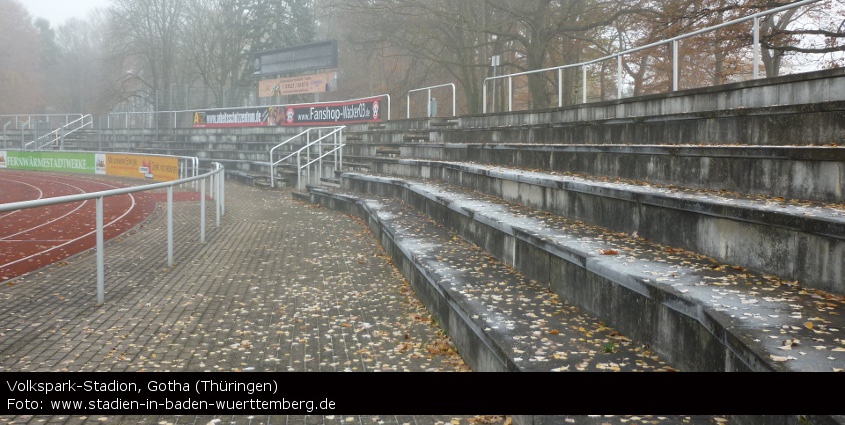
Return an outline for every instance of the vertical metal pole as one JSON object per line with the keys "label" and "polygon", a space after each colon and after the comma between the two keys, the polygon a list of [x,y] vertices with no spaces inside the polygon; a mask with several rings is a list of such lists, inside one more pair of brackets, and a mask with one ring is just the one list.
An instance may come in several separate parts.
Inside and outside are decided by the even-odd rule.
{"label": "vertical metal pole", "polygon": [[587,103],[587,70],[586,65],[582,65],[582,103]]}
{"label": "vertical metal pole", "polygon": [[563,89],[562,82],[563,74],[563,70],[562,68],[558,68],[558,107],[562,107],[563,105]]}
{"label": "vertical metal pole", "polygon": [[219,173],[215,174],[216,178],[215,182],[216,186],[215,190],[217,191],[216,204],[216,227],[219,228],[220,226],[221,208],[221,204],[222,198],[220,189],[222,185],[221,184],[221,177]]}
{"label": "vertical metal pole", "polygon": [[221,215],[225,215],[226,194],[225,185],[225,170],[221,166],[220,177],[221,175],[220,190],[220,199],[221,211]]}
{"label": "vertical metal pole", "polygon": [[308,146],[306,148],[306,167],[305,165],[306,171],[306,184],[312,184],[310,159],[311,148],[312,147]]}
{"label": "vertical metal pole", "polygon": [[317,161],[317,184],[321,184],[322,182],[322,155],[324,150],[322,146],[322,136],[321,138],[317,145],[318,149],[317,156],[318,156]]}
{"label": "vertical metal pole", "polygon": [[300,153],[301,152],[297,151],[296,156],[296,165],[297,181],[296,190],[301,190],[301,178],[300,157]]}
{"label": "vertical metal pole", "polygon": [[97,269],[96,273],[97,277],[97,304],[101,306],[104,302],[104,231],[103,214],[104,206],[103,197],[98,197],[96,200],[96,239],[97,249],[96,253]]}
{"label": "vertical metal pole", "polygon": [[759,76],[760,47],[760,38],[759,17],[755,17],[753,21],[753,78],[758,80]]}
{"label": "vertical metal pole", "polygon": [[273,162],[273,157],[272,152],[271,150],[270,159],[270,187],[273,188],[275,187],[274,182],[274,170],[275,166]]}
{"label": "vertical metal pole", "polygon": [[483,98],[482,113],[486,115],[487,109],[487,80],[485,80],[483,84]]}
{"label": "vertical metal pole", "polygon": [[427,96],[428,100],[427,105],[427,112],[426,116],[430,118],[430,116],[431,118],[433,113],[431,99],[431,88],[427,89]]}
{"label": "vertical metal pole", "polygon": [[206,239],[206,183],[205,179],[201,179],[200,189],[201,199],[200,215],[201,235],[201,243],[205,243]]}
{"label": "vertical metal pole", "polygon": [[173,210],[173,186],[168,186],[167,191],[167,231],[168,267],[173,267],[174,262],[173,257]]}
{"label": "vertical metal pole", "polygon": [[407,112],[406,114],[406,118],[410,118],[410,92],[408,92],[406,99],[406,108]]}
{"label": "vertical metal pole", "polygon": [[339,147],[340,145],[339,154],[339,160],[340,168],[342,171],[343,155],[343,148],[342,146],[344,141],[343,136],[343,128],[341,128],[339,134]]}
{"label": "vertical metal pole", "polygon": [[673,54],[673,91],[678,91],[679,87],[679,44],[677,39],[672,42]]}
{"label": "vertical metal pole", "polygon": [[454,84],[451,84],[452,92],[452,114],[453,116],[457,116],[456,105],[456,90]]}
{"label": "vertical metal pole", "polygon": [[618,54],[617,59],[617,100],[622,98],[622,56]]}
{"label": "vertical metal pole", "polygon": [[512,84],[512,77],[508,76],[508,108],[509,106],[508,112],[512,112],[513,95]]}

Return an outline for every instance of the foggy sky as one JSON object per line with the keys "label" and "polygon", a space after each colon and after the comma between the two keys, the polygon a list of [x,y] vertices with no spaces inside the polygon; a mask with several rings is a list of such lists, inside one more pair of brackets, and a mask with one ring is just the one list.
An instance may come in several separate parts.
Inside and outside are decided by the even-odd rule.
{"label": "foggy sky", "polygon": [[40,17],[48,20],[53,28],[57,27],[62,24],[70,17],[75,17],[83,19],[96,7],[105,7],[109,5],[110,0],[18,0],[28,11],[33,19]]}

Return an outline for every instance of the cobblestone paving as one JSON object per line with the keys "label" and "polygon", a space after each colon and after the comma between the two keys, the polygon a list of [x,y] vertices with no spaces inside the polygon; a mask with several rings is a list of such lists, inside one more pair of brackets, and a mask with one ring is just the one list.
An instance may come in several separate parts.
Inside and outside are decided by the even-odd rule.
{"label": "cobblestone paving", "polygon": [[[453,349],[443,349],[450,341],[435,323],[363,223],[340,213],[292,200],[289,193],[278,193],[227,183],[227,213],[220,228],[214,228],[213,202],[207,205],[207,244],[199,243],[199,202],[175,203],[175,267],[166,268],[166,221],[162,206],[144,225],[106,244],[106,304],[96,306],[94,252],[85,253],[0,286],[0,371],[466,371],[470,370]],[[400,425],[511,424],[509,417],[453,415],[309,416],[113,416],[97,414],[85,416],[0,416],[0,424],[224,424],[283,424],[312,425],[377,424]],[[630,425],[651,423],[724,424],[727,419],[632,416],[569,419],[565,423]]]}
{"label": "cobblestone paving", "polygon": [[[227,213],[220,228],[214,228],[213,202],[208,204],[207,244],[199,244],[199,202],[175,203],[175,267],[166,267],[166,221],[162,207],[144,225],[106,245],[106,304],[96,306],[94,252],[89,252],[3,284],[0,293],[0,371],[465,371],[469,369],[453,350],[432,353],[426,348],[447,341],[363,223],[338,213],[292,200],[289,193],[272,192],[228,183]],[[453,417],[283,417],[225,418],[214,423],[351,423],[427,423],[450,423]],[[49,418],[21,416],[0,418],[0,423],[209,423],[214,417],[124,418],[98,416]],[[393,350],[401,341],[407,349]]]}

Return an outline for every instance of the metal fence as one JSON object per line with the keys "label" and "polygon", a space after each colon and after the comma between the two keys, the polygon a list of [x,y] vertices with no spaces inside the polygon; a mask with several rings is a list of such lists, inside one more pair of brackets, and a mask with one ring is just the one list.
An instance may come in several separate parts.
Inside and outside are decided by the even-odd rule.
{"label": "metal fence", "polygon": [[97,304],[101,305],[105,302],[104,297],[105,285],[104,238],[103,199],[106,197],[167,188],[167,261],[168,267],[172,267],[174,263],[173,216],[173,187],[199,181],[201,201],[199,212],[200,218],[200,241],[205,244],[206,236],[206,185],[210,183],[211,195],[215,201],[216,225],[220,226],[221,217],[225,212],[225,172],[222,165],[216,162],[211,164],[215,169],[203,174],[174,181],[83,194],[41,199],[37,200],[0,204],[0,212],[12,211],[81,201],[96,200],[96,211],[95,215],[96,229],[96,244]]}
{"label": "metal fence", "polygon": [[[596,59],[579,63],[490,77],[486,78],[483,83],[483,112],[487,114],[488,104],[488,83],[503,80],[506,92],[502,97],[506,100],[506,111],[514,111],[514,99],[518,91],[522,99],[527,99],[528,108],[533,110],[530,90],[524,84],[516,85],[513,80],[520,77],[544,77],[543,85],[556,80],[556,89],[557,107],[563,107],[567,95],[564,91],[564,77],[566,72],[580,71],[580,90],[574,89],[576,93],[580,91],[580,103],[586,103],[590,100],[622,99],[630,88],[631,80],[623,70],[623,62],[624,58],[647,50],[670,46],[672,51],[671,66],[671,92],[681,89],[681,73],[682,67],[679,60],[681,53],[681,41],[729,27],[738,25],[752,21],[750,55],[750,70],[748,76],[741,74],[732,78],[740,80],[751,78],[759,79],[761,56],[760,27],[761,18],[819,2],[822,0],[805,0],[733,20],[675,37],[609,55]],[[607,75],[612,75],[609,81],[615,92],[615,97],[605,93]],[[588,77],[593,80],[601,80],[588,85]],[[554,76],[537,76],[545,73],[557,74]],[[573,79],[571,73],[568,78]],[[694,81],[690,85],[697,85]]]}

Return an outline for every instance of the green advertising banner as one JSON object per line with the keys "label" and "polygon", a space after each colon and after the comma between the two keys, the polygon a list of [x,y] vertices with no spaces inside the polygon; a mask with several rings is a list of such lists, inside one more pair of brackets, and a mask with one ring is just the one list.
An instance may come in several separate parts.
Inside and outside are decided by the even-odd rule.
{"label": "green advertising banner", "polygon": [[5,167],[1,168],[32,170],[73,172],[88,173],[95,174],[95,153],[50,152],[5,151]]}

